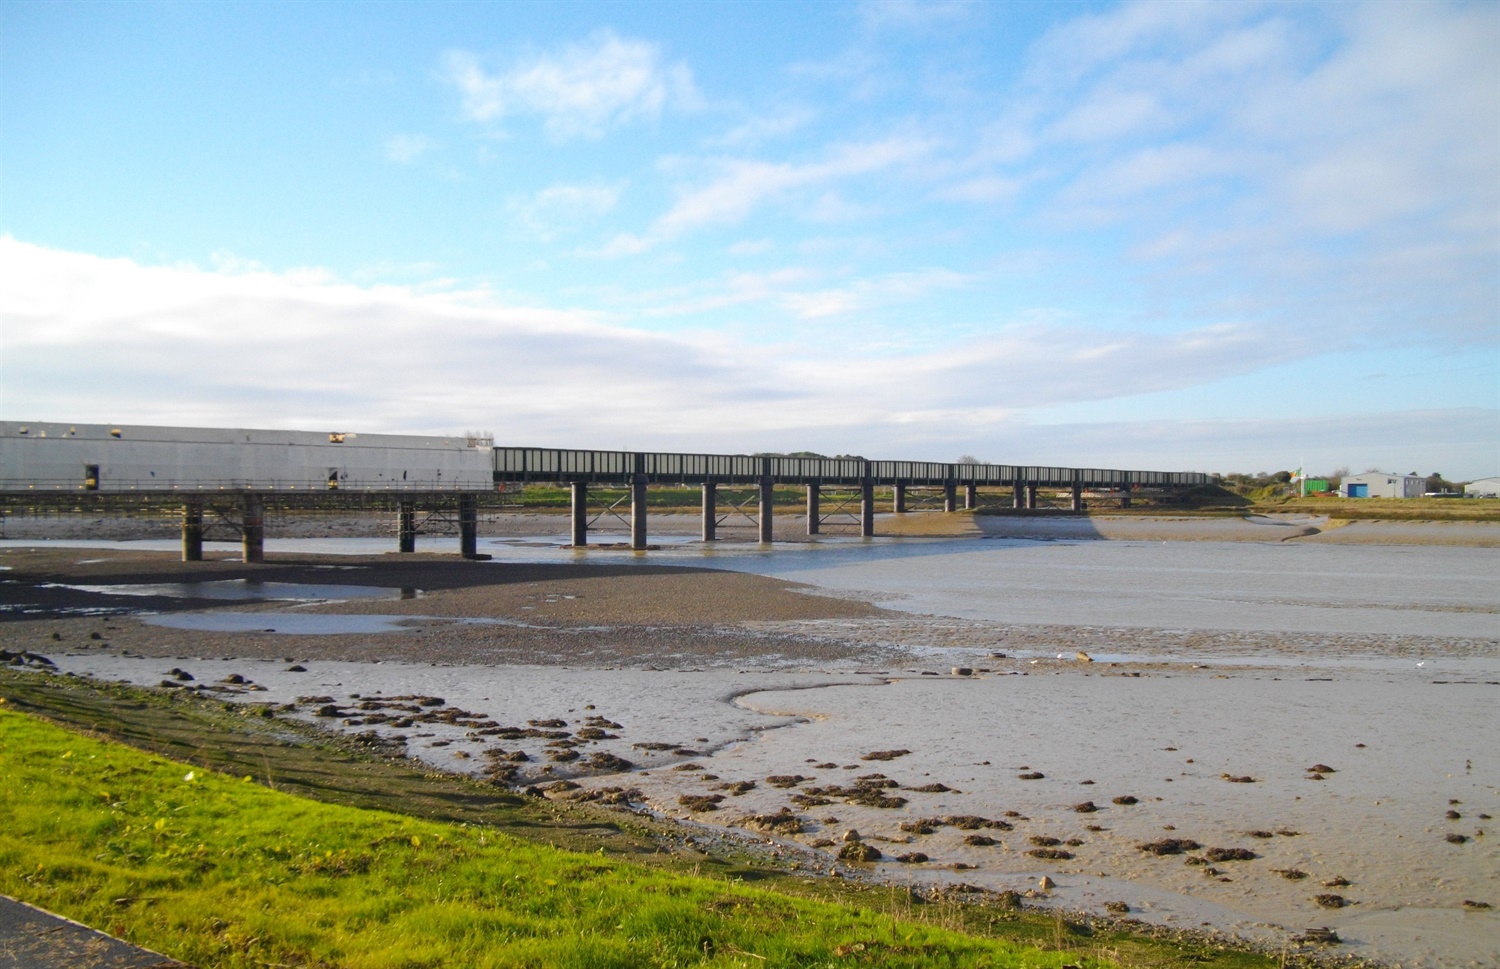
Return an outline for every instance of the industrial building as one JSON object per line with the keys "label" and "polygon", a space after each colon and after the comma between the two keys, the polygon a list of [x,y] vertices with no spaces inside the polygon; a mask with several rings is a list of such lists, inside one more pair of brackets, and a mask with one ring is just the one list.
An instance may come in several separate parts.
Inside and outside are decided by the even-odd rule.
{"label": "industrial building", "polygon": [[1374,471],[1343,477],[1339,492],[1346,498],[1419,498],[1424,496],[1426,477],[1413,474],[1404,475]]}
{"label": "industrial building", "polygon": [[1465,496],[1494,498],[1500,496],[1500,477],[1487,477],[1467,483],[1464,487]]}

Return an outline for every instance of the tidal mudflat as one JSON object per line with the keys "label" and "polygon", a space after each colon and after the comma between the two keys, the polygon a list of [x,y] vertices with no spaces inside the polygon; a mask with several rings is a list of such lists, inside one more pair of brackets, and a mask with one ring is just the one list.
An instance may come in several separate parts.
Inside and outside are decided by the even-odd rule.
{"label": "tidal mudflat", "polygon": [[[532,534],[494,539],[493,583],[460,583],[385,575],[382,560],[308,560],[323,578],[342,561],[341,582],[423,590],[414,598],[212,604],[162,617],[242,615],[215,630],[154,626],[133,615],[44,614],[6,624],[7,647],[45,655],[63,672],[201,689],[349,731],[370,732],[433,764],[569,797],[601,798],[780,841],[810,868],[835,867],[838,854],[868,858],[854,868],[868,876],[1027,891],[1050,879],[1037,904],[1120,913],[1178,927],[1208,926],[1273,943],[1326,925],[1349,954],[1408,965],[1473,966],[1500,964],[1500,856],[1490,829],[1500,806],[1500,603],[1493,581],[1495,553],[1487,548],[1281,542],[984,538],[942,542],[841,540],[783,551],[728,544],[705,554],[686,543],[644,555],[561,550]],[[385,616],[384,633],[285,625],[277,616]],[[110,566],[53,550],[50,569],[93,585]],[[658,563],[739,568],[742,574],[639,570]],[[19,548],[0,551],[14,572],[28,568]]]}

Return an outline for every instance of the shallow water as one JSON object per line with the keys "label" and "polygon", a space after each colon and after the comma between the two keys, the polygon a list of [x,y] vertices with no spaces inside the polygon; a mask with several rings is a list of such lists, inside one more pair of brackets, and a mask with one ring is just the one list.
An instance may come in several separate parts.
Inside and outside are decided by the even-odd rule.
{"label": "shallow water", "polygon": [[417,590],[383,587],[333,584],[292,583],[247,579],[210,580],[212,581],[138,584],[45,584],[43,588],[65,588],[102,594],[147,597],[187,598],[226,601],[328,601],[354,599],[399,599],[416,598]]}

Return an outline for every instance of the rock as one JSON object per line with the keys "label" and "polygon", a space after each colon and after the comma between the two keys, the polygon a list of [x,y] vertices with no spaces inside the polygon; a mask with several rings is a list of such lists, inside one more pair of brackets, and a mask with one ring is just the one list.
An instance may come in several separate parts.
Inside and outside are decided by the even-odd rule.
{"label": "rock", "polygon": [[1105,910],[1111,914],[1118,915],[1123,915],[1128,914],[1131,910],[1129,905],[1122,901],[1105,902]]}
{"label": "rock", "polygon": [[307,671],[305,667],[299,664],[295,664],[286,668],[285,672],[305,672]]}
{"label": "rock", "polygon": [[1341,895],[1330,893],[1316,895],[1314,900],[1318,905],[1328,908],[1342,908],[1352,903]]}
{"label": "rock", "polygon": [[1253,852],[1247,849],[1235,847],[1229,848],[1216,847],[1208,849],[1205,854],[1209,862],[1244,861],[1253,860],[1260,857]]}
{"label": "rock", "polygon": [[841,836],[843,842],[848,843],[854,843],[859,842],[863,839],[857,829],[847,829]]}
{"label": "rock", "polygon": [[841,860],[859,862],[873,862],[882,859],[882,853],[872,846],[857,842],[846,843],[837,855]]}
{"label": "rock", "polygon": [[1160,856],[1180,854],[1187,851],[1195,851],[1203,846],[1199,843],[1190,839],[1169,838],[1137,845],[1138,849]]}
{"label": "rock", "polygon": [[240,674],[231,674],[223,679],[222,682],[237,685],[247,683],[246,679]]}
{"label": "rock", "polygon": [[1056,848],[1035,848],[1028,851],[1027,854],[1040,859],[1055,860],[1070,860],[1075,857],[1073,853],[1064,849]]}
{"label": "rock", "polygon": [[1116,797],[1112,799],[1112,803],[1119,805],[1133,805],[1138,803],[1138,798],[1130,795],[1126,795],[1124,796]]}
{"label": "rock", "polygon": [[1048,876],[1043,875],[1038,883],[1040,889],[1044,891],[1049,891],[1055,887],[1056,883]]}
{"label": "rock", "polygon": [[1292,941],[1299,944],[1339,944],[1341,940],[1335,931],[1327,927],[1320,927],[1316,928],[1310,928],[1300,935],[1293,938]]}
{"label": "rock", "polygon": [[1034,771],[1029,771],[1017,775],[1018,779],[1025,780],[1036,780],[1045,778],[1045,773]]}
{"label": "rock", "polygon": [[952,676],[967,677],[973,675],[973,669],[969,667],[951,667]]}
{"label": "rock", "polygon": [[1072,810],[1077,813],[1093,813],[1100,809],[1091,801],[1086,801],[1073,805]]}
{"label": "rock", "polygon": [[1088,663],[1094,662],[1091,656],[1087,653],[1083,651],[1077,651],[1075,654],[1075,660],[1079,662]]}
{"label": "rock", "polygon": [[185,682],[193,681],[195,678],[191,673],[179,668],[173,668],[170,672],[171,676],[180,681]]}
{"label": "rock", "polygon": [[929,861],[929,856],[922,852],[910,852],[896,856],[896,861],[904,863],[923,863]]}

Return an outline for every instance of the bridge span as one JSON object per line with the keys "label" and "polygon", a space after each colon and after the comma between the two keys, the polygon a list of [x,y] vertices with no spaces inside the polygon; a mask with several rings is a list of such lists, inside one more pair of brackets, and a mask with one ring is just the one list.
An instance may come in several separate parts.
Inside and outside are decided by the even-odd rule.
{"label": "bridge span", "polygon": [[1006,494],[1015,509],[1036,509],[1039,489],[1066,494],[1072,511],[1083,510],[1085,493],[1129,505],[1133,495],[1178,493],[1216,480],[1205,473],[810,457],[584,450],[498,446],[486,436],[423,437],[407,435],[0,421],[0,502],[10,508],[64,503],[102,508],[128,500],[132,507],[181,507],[183,560],[201,560],[206,515],[239,531],[247,563],[263,560],[265,509],[372,508],[396,511],[398,551],[414,552],[420,523],[456,524],[463,556],[477,557],[478,507],[510,489],[538,483],[571,489],[571,539],[575,548],[588,545],[590,488],[613,487],[629,491],[631,547],[644,550],[648,542],[648,490],[652,485],[695,486],[702,490],[702,539],[714,541],[721,519],[719,487],[754,490],[759,541],[772,542],[774,487],[791,485],[805,488],[807,533],[816,535],[829,520],[822,505],[825,488],[839,496],[840,507],[855,504],[860,535],[874,536],[877,488],[889,491],[892,512],[907,512],[909,492],[940,493],[944,512],[977,508],[981,488]]}

